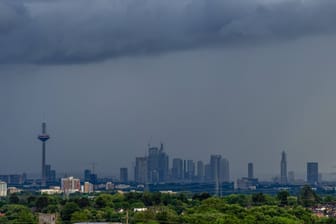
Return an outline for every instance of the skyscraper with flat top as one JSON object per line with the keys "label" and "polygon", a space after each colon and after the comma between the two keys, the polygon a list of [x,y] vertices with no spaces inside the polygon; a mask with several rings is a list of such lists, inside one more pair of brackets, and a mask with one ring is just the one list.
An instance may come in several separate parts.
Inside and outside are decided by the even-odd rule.
{"label": "skyscraper with flat top", "polygon": [[254,170],[253,163],[251,162],[249,163],[248,164],[248,178],[250,179],[254,178]]}
{"label": "skyscraper with flat top", "polygon": [[120,168],[120,182],[125,183],[129,182],[128,181],[128,169],[126,168]]}
{"label": "skyscraper with flat top", "polygon": [[135,182],[145,184],[147,183],[147,157],[136,157],[136,162],[134,175]]}
{"label": "skyscraper with flat top", "polygon": [[287,160],[285,151],[282,152],[282,153],[280,165],[280,184],[285,185],[287,184]]}
{"label": "skyscraper with flat top", "polygon": [[318,169],[318,163],[316,162],[308,162],[307,165],[307,183],[309,183],[311,185],[317,185],[319,181],[318,178],[319,180],[318,176],[319,178]]}
{"label": "skyscraper with flat top", "polygon": [[44,186],[46,185],[46,179],[47,175],[46,170],[46,142],[50,137],[46,132],[46,124],[44,121],[42,124],[42,134],[39,135],[38,138],[42,143],[42,170],[41,181],[41,185]]}

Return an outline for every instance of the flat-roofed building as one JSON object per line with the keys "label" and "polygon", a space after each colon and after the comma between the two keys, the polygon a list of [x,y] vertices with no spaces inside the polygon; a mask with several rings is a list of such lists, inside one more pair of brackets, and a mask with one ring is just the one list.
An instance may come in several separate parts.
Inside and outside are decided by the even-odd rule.
{"label": "flat-roofed building", "polygon": [[0,197],[6,197],[7,195],[7,183],[3,181],[0,181]]}

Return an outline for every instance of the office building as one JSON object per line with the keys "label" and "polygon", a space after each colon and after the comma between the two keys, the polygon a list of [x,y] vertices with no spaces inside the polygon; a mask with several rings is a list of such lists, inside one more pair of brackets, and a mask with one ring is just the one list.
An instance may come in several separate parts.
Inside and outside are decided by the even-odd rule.
{"label": "office building", "polygon": [[317,162],[308,162],[307,165],[307,183],[311,185],[317,185],[319,182],[318,164]]}
{"label": "office building", "polygon": [[83,193],[90,193],[94,192],[94,185],[89,182],[84,182],[83,189]]}
{"label": "office building", "polygon": [[80,179],[79,179],[72,177],[68,177],[66,178],[62,178],[61,181],[61,190],[66,194],[78,192],[80,192],[81,188]]}
{"label": "office building", "polygon": [[129,182],[128,181],[128,169],[126,168],[120,168],[120,182],[125,183]]}
{"label": "office building", "polygon": [[211,177],[211,181],[215,182],[220,181],[219,175],[221,159],[222,159],[221,155],[211,155],[210,158]]}
{"label": "office building", "polygon": [[288,183],[291,184],[295,183],[295,175],[294,171],[289,171],[288,174]]}
{"label": "office building", "polygon": [[219,179],[220,183],[225,182],[230,182],[230,173],[229,162],[226,158],[222,158],[220,161],[219,168]]}
{"label": "office building", "polygon": [[161,144],[160,149],[157,147],[149,147],[148,151],[147,172],[147,179],[149,183],[155,183],[162,182],[166,181],[168,177],[169,165],[169,159],[168,155],[164,152],[163,144]]}
{"label": "office building", "polygon": [[212,174],[211,165],[210,164],[206,164],[204,167],[204,180],[207,182],[211,182],[212,180]]}
{"label": "office building", "polygon": [[0,181],[0,197],[6,197],[7,195],[7,183],[3,181]]}
{"label": "office building", "polygon": [[175,181],[181,181],[183,177],[183,160],[179,158],[174,158],[172,164],[172,179]]}
{"label": "office building", "polygon": [[254,178],[254,167],[252,162],[248,163],[248,178],[250,178],[250,179]]}
{"label": "office building", "polygon": [[186,175],[185,179],[188,179],[190,181],[194,179],[195,175],[195,162],[194,164],[193,160],[187,160],[187,168]]}
{"label": "office building", "polygon": [[280,184],[285,185],[287,184],[287,157],[285,151],[283,151],[281,156],[280,169]]}
{"label": "office building", "polygon": [[200,183],[201,182],[204,180],[204,177],[205,173],[204,175],[205,170],[204,169],[204,165],[203,161],[198,161],[197,164],[197,179]]}
{"label": "office building", "polygon": [[143,184],[147,184],[147,158],[145,157],[137,157],[136,160],[135,170],[134,174],[134,178],[135,182]]}
{"label": "office building", "polygon": [[91,170],[87,169],[85,169],[84,172],[84,181],[90,182],[91,174]]}
{"label": "office building", "polygon": [[4,181],[5,182],[9,185],[22,185],[26,180],[26,175],[24,172],[22,175],[18,174],[1,175],[0,176],[0,181]]}
{"label": "office building", "polygon": [[46,177],[46,183],[47,185],[51,185],[55,183],[56,181],[56,171],[51,169],[51,165],[47,164],[49,165],[46,165],[45,169]]}

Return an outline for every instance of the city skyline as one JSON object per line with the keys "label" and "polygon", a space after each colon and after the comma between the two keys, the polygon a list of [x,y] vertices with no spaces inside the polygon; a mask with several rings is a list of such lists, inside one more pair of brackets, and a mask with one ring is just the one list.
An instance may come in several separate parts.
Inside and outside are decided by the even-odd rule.
{"label": "city skyline", "polygon": [[252,0],[206,1],[174,0],[167,2],[148,0],[141,1],[131,0],[105,0],[94,2],[86,0],[81,4],[74,0],[43,1],[38,0],[20,1],[2,0],[0,4],[1,21],[0,26],[0,112],[0,150],[3,160],[0,164],[0,174],[25,172],[39,176],[41,171],[41,143],[35,138],[40,132],[40,122],[48,122],[48,132],[52,137],[48,142],[47,163],[60,174],[75,172],[81,173],[95,162],[97,174],[119,175],[120,167],[127,167],[131,172],[135,157],[146,156],[148,142],[158,146],[162,140],[171,158],[184,158],[195,161],[207,158],[210,154],[221,155],[229,160],[231,178],[246,176],[246,164],[253,162],[254,176],[269,178],[279,174],[280,152],[285,150],[287,154],[287,171],[295,171],[295,177],[306,178],[306,162],[317,161],[319,172],[329,174],[329,179],[335,179],[336,135],[335,72],[336,37],[334,23],[336,4],[333,0],[319,1]]}
{"label": "city skyline", "polygon": [[[164,149],[164,145],[161,140],[160,147],[153,146],[148,142],[147,151],[143,157],[136,157],[130,170],[128,166],[120,167],[119,178],[123,182],[134,181],[145,184],[149,183],[190,181],[188,182],[212,182],[219,183],[235,181],[241,178],[247,178],[251,179],[255,178],[265,180],[263,176],[254,177],[254,162],[247,162],[248,167],[246,175],[238,176],[231,179],[230,175],[229,160],[221,155],[210,154],[210,159],[208,164],[203,160],[199,160],[195,161],[187,158],[170,158]],[[41,186],[46,186],[46,183],[50,182],[52,183],[56,181],[56,171],[51,169],[51,165],[46,163],[46,141],[51,139],[46,130],[47,123],[42,121],[42,134],[38,135],[38,139],[42,142],[42,169],[40,177],[41,182]],[[287,176],[290,175],[293,183],[295,174],[295,170],[287,171],[287,154],[283,149],[281,155],[279,175],[275,174],[271,176],[273,182],[278,177],[278,182],[283,185],[290,183]],[[318,162],[307,162],[306,177],[305,181],[311,184],[317,184],[321,177],[321,173],[317,171]],[[96,163],[92,163],[92,169],[84,169],[83,179],[92,183],[97,182],[97,172],[95,172],[95,167]],[[73,175],[74,172],[67,173],[65,172],[63,176]],[[110,177],[110,174],[103,172],[103,177]],[[310,167],[314,165],[313,172]],[[300,175],[297,180],[302,180]],[[23,175],[28,175],[24,171]],[[134,177],[129,178],[129,174]],[[111,175],[115,178],[117,176]]]}

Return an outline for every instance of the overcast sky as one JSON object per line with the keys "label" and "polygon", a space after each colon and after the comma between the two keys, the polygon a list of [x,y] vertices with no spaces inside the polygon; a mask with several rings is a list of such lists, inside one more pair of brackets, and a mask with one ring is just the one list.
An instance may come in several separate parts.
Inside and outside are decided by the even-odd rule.
{"label": "overcast sky", "polygon": [[58,0],[54,1],[22,0],[0,0],[0,150],[1,154],[0,173],[17,173],[40,174],[41,144],[37,139],[42,121],[47,121],[51,138],[47,144],[47,160],[57,171],[68,174],[81,172],[95,162],[98,174],[117,175],[120,166],[132,168],[135,157],[145,155],[147,144],[158,145],[162,141],[170,158],[179,157],[208,162],[210,154],[221,154],[230,160],[232,178],[247,175],[247,162],[255,162],[255,175],[262,177],[279,175],[281,150],[287,151],[288,169],[303,177],[307,161],[318,161],[322,172],[335,172],[336,144],[336,87],[335,65],[336,47],[336,2],[332,0],[161,0]]}

